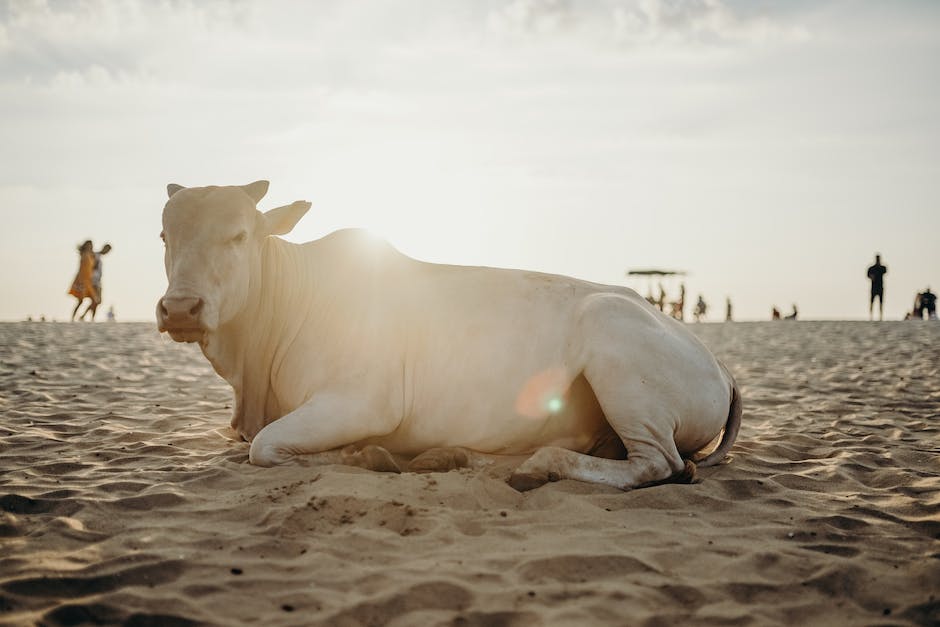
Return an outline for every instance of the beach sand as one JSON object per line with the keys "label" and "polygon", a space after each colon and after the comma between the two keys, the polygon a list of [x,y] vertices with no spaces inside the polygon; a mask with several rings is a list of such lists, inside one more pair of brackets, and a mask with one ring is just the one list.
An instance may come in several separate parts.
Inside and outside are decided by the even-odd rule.
{"label": "beach sand", "polygon": [[746,408],[732,463],[701,470],[699,484],[658,486],[629,492],[564,480],[521,495],[506,484],[510,465],[433,474],[380,474],[343,466],[256,468],[247,463],[247,444],[233,441],[228,426],[232,393],[195,348],[158,336],[153,324],[7,323],[0,325],[0,618],[3,624],[121,623],[133,624],[388,625],[924,625],[940,623],[940,323],[768,322],[693,325],[694,329],[739,378]]}

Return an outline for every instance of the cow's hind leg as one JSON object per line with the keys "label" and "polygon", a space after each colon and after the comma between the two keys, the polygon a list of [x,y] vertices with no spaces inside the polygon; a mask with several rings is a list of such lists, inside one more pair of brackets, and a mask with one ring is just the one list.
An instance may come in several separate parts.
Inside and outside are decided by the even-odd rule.
{"label": "cow's hind leg", "polygon": [[664,483],[692,483],[695,477],[695,465],[691,462],[677,457],[678,461],[666,459],[657,447],[628,442],[628,459],[609,459],[596,457],[557,447],[547,447],[539,450],[515,470],[509,480],[511,486],[520,491],[530,490],[548,482],[569,479],[612,486],[624,490]]}
{"label": "cow's hind leg", "polygon": [[606,459],[559,448],[547,448],[538,451],[517,469],[509,482],[518,489],[530,489],[551,480],[567,478],[613,486],[625,490],[671,481],[688,482],[694,478],[694,465],[682,458],[675,442],[678,412],[683,411],[676,399],[683,398],[682,378],[674,366],[681,365],[686,343],[672,340],[660,322],[640,311],[625,297],[613,295],[599,295],[585,299],[572,334],[566,359],[569,366],[579,368],[610,428],[621,441],[626,452],[626,459]]}
{"label": "cow's hind leg", "polygon": [[668,415],[669,401],[651,390],[632,390],[615,379],[616,368],[602,369],[603,376],[592,377],[590,372],[586,374],[606,419],[612,430],[621,441],[626,452],[626,459],[607,459],[552,447],[540,450],[518,468],[510,483],[518,489],[540,485],[546,481],[567,478],[613,486],[625,490],[663,483],[688,483],[694,480],[695,465],[681,456],[675,442],[673,428],[675,421]]}

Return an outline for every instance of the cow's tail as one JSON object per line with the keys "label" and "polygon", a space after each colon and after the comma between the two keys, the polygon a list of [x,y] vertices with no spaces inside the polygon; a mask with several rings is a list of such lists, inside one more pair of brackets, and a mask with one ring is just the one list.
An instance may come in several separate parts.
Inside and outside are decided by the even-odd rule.
{"label": "cow's tail", "polygon": [[732,387],[729,413],[721,440],[717,447],[713,451],[703,458],[695,462],[697,467],[707,467],[717,464],[723,460],[734,444],[740,428],[742,413],[742,402],[736,381],[731,376],[731,383]]}

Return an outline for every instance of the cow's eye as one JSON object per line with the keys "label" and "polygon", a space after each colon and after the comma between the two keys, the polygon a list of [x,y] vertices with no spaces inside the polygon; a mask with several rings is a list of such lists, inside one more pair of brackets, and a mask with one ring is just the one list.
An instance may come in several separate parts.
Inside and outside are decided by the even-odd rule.
{"label": "cow's eye", "polygon": [[230,239],[230,243],[234,245],[242,244],[246,241],[247,237],[247,231],[242,231]]}

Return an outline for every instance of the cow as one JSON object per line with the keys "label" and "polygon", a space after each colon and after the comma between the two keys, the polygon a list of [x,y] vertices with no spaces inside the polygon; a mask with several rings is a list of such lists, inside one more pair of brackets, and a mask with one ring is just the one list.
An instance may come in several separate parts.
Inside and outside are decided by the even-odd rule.
{"label": "cow", "polygon": [[696,467],[722,463],[733,444],[741,424],[742,402],[735,379],[686,326],[656,310],[633,290],[556,275],[511,269],[433,264],[412,259],[364,230],[346,229],[300,245],[278,237],[291,231],[312,205],[304,200],[262,212],[256,208],[270,186],[266,180],[240,186],[184,187],[170,183],[162,218],[168,288],[155,307],[159,330],[179,342],[197,342],[214,369],[234,390],[233,430],[249,444],[249,463],[270,467],[308,454],[382,470],[405,470],[427,471],[466,466],[479,456],[527,456],[508,479],[512,487],[525,491],[555,480],[571,479],[629,489],[671,481],[693,481]]}

